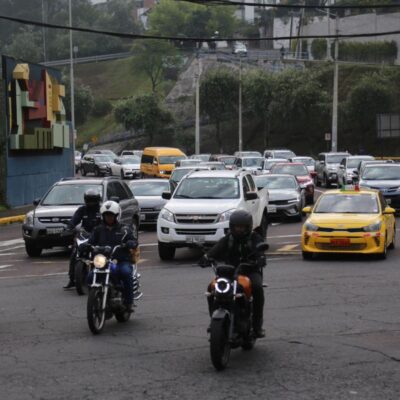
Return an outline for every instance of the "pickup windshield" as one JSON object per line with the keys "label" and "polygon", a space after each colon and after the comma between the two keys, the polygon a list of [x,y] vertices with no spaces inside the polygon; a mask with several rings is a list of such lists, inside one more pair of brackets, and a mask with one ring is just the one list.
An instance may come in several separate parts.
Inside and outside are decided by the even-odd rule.
{"label": "pickup windshield", "polygon": [[379,209],[377,197],[374,193],[370,194],[353,195],[339,194],[331,194],[323,195],[314,210],[314,213],[343,213],[366,214],[374,214],[379,212]]}
{"label": "pickup windshield", "polygon": [[54,186],[42,201],[41,205],[51,206],[58,205],[82,205],[84,202],[84,193],[89,189],[93,189],[97,191],[102,197],[102,186],[97,184],[63,184]]}
{"label": "pickup windshield", "polygon": [[376,166],[366,167],[363,172],[362,179],[367,180],[400,180],[400,166],[392,166],[388,165],[386,166]]}
{"label": "pickup windshield", "polygon": [[239,198],[240,195],[239,182],[237,178],[210,177],[187,178],[182,181],[175,193],[173,197],[177,199],[232,199]]}

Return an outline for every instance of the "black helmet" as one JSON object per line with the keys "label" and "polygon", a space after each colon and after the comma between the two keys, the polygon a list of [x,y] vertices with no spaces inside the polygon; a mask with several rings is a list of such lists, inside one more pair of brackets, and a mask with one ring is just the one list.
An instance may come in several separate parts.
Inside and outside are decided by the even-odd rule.
{"label": "black helmet", "polygon": [[246,237],[251,233],[253,226],[253,219],[251,214],[244,210],[235,210],[230,217],[229,223],[230,231],[234,237],[238,239],[242,239]]}
{"label": "black helmet", "polygon": [[84,201],[87,207],[92,207],[99,206],[100,202],[101,202],[101,198],[100,194],[97,190],[93,189],[88,189],[84,194]]}

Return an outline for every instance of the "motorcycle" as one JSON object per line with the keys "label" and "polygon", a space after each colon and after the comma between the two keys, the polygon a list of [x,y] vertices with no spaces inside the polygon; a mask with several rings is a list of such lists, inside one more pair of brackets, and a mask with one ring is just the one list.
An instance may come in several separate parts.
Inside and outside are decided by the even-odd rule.
{"label": "motorcycle", "polygon": [[[126,307],[123,302],[123,287],[121,282],[117,283],[111,277],[112,272],[117,268],[116,261],[112,258],[116,250],[123,246],[119,245],[112,249],[108,246],[104,247],[93,247],[92,250],[95,255],[93,259],[93,278],[91,283],[89,283],[89,294],[87,304],[87,317],[89,328],[93,334],[100,334],[104,327],[106,319],[111,319],[114,315],[118,322],[127,322],[130,318],[131,312]],[[133,281],[134,301],[139,300],[143,294],[139,291],[140,285],[140,275],[137,270],[137,265],[133,264]]]}
{"label": "motorcycle", "polygon": [[74,245],[75,249],[75,254],[73,259],[70,261],[74,263],[74,278],[76,290],[79,295],[86,295],[88,290],[87,285],[87,277],[89,272],[91,268],[91,262],[92,256],[90,250],[81,245],[88,242],[90,234],[81,228],[76,236]]}
{"label": "motorcycle", "polygon": [[[215,277],[209,286],[206,296],[212,298],[212,308],[211,323],[209,329],[210,353],[212,363],[217,370],[224,370],[228,364],[231,350],[240,347],[245,350],[250,350],[254,347],[256,340],[253,328],[253,301],[251,283],[250,279],[246,275],[241,275],[240,270],[254,266],[251,263],[241,262],[238,267],[227,265],[218,265],[213,261],[209,261],[215,273]],[[257,252],[266,251],[268,248],[268,244],[264,243],[257,244]]]}

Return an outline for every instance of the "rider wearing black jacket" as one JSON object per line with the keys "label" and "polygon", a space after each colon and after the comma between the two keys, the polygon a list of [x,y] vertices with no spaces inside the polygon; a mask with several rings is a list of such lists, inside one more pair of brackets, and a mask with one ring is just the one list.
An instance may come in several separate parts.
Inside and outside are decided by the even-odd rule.
{"label": "rider wearing black jacket", "polygon": [[[266,264],[266,258],[264,252],[257,251],[256,247],[258,243],[263,243],[262,237],[252,230],[253,222],[251,214],[243,210],[237,210],[230,216],[230,232],[217,243],[207,254],[202,261],[202,266],[206,265],[208,261],[214,259],[236,267],[242,263],[253,264],[245,270],[241,270],[241,274],[245,275],[251,280],[253,296],[253,325],[256,336],[260,338],[265,336],[265,332],[262,327],[263,323],[264,294],[263,287],[262,269]],[[210,312],[213,305],[209,302]],[[208,297],[209,301],[212,302],[212,298]]]}
{"label": "rider wearing black jacket", "polygon": [[[84,204],[77,209],[68,225],[68,230],[72,232],[79,223],[86,232],[91,233],[96,226],[101,222],[100,207],[101,196],[95,189],[88,189],[84,195]],[[63,289],[69,289],[75,287],[75,259],[77,250],[74,246],[70,257],[69,272],[69,281]]]}

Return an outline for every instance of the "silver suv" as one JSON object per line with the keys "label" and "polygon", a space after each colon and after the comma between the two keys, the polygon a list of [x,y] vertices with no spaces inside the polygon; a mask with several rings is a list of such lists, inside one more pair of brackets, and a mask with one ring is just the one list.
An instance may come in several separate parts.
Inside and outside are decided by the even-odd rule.
{"label": "silver suv", "polygon": [[314,178],[314,182],[316,186],[323,186],[327,188],[331,187],[332,184],[338,184],[338,171],[340,164],[344,158],[348,158],[351,154],[344,152],[329,152],[327,153],[320,153],[318,157],[318,161],[316,162],[315,169],[316,174]]}
{"label": "silver suv", "polygon": [[123,223],[132,226],[137,230],[139,223],[139,206],[130,189],[125,182],[115,178],[66,178],[54,184],[42,198],[34,201],[35,209],[26,214],[25,220],[22,226],[22,232],[27,254],[32,257],[40,256],[42,250],[60,246],[68,246],[72,244],[73,236],[65,233],[66,224],[68,224],[77,208],[83,204],[84,194],[87,189],[94,189],[98,190],[102,197],[102,201],[111,200],[119,201],[122,210],[121,221]]}

